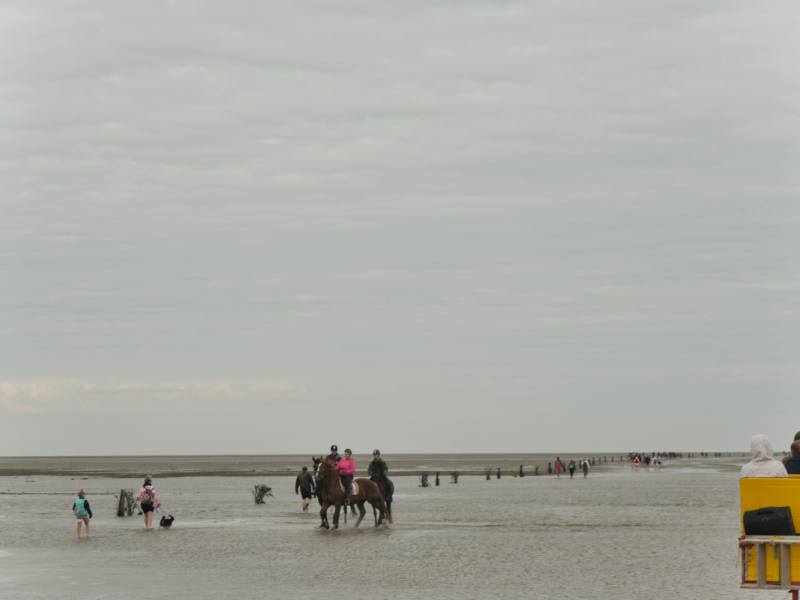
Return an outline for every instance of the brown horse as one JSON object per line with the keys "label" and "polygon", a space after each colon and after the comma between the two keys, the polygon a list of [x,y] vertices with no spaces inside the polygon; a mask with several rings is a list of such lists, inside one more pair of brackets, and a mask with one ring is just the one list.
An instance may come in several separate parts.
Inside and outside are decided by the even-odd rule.
{"label": "brown horse", "polygon": [[[319,474],[319,466],[324,457],[317,458],[313,456],[311,458],[314,464],[314,475],[316,491],[316,495],[320,506],[322,506],[324,502],[324,493]],[[353,516],[357,516],[356,507],[351,503],[350,508]],[[344,513],[344,517],[345,525],[347,522],[347,511],[345,508]],[[390,508],[388,501],[386,505]],[[331,508],[332,504],[328,507]],[[390,524],[391,522],[391,516],[390,518]]]}
{"label": "brown horse", "polygon": [[[318,476],[319,480],[318,491],[322,488],[323,505],[320,512],[321,522],[320,527],[331,529],[327,517],[327,511],[330,506],[335,506],[333,529],[337,529],[340,511],[345,495],[341,488],[339,475],[335,468],[334,463],[324,458],[319,465]],[[366,514],[364,503],[369,502],[373,508],[377,508],[385,514],[386,505],[377,484],[369,479],[361,478],[355,480],[359,489],[356,495],[348,494],[349,504],[358,506],[360,515],[354,527],[357,528]],[[388,522],[384,518],[383,523],[384,528],[388,528]],[[376,516],[376,526],[378,525]]]}

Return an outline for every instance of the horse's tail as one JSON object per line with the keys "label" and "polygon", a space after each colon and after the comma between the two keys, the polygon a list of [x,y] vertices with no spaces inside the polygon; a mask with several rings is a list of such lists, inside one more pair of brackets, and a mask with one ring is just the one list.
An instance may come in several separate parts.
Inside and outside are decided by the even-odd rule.
{"label": "horse's tail", "polygon": [[388,502],[386,503],[391,502],[393,495],[394,491],[394,487],[393,483],[390,479],[386,478],[387,489],[388,493],[388,498],[384,499]]}

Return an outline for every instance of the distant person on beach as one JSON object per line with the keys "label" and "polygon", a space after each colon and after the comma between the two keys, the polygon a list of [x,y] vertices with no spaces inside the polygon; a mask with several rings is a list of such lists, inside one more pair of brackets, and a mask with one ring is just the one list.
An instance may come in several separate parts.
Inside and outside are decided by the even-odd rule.
{"label": "distant person on beach", "polygon": [[342,460],[341,456],[338,452],[338,446],[334,444],[331,447],[331,453],[325,459],[332,461],[335,465]]}
{"label": "distant person on beach", "polygon": [[142,487],[141,487],[139,496],[141,509],[144,515],[145,530],[151,530],[152,526],[154,511],[160,504],[156,498],[151,476],[146,476]]}
{"label": "distant person on beach", "polygon": [[[788,455],[787,455],[782,458],[782,463],[783,461],[784,465],[794,456],[793,452]],[[800,441],[800,431],[795,434],[794,438],[794,442]]]}
{"label": "distant person on beach", "polygon": [[588,478],[588,473],[590,466],[588,459],[584,459],[582,463],[582,468],[584,476],[584,478]]}
{"label": "distant person on beach", "polygon": [[788,474],[793,475],[800,475],[800,440],[796,440],[790,446],[791,453],[788,457],[788,459],[783,462],[785,468]]}
{"label": "distant person on beach", "polygon": [[311,500],[312,494],[315,490],[315,486],[314,481],[306,466],[303,466],[300,474],[297,476],[295,486],[295,493],[298,494],[298,490],[302,493],[302,511],[307,512]]}
{"label": "distant person on beach", "polygon": [[77,519],[77,537],[81,539],[81,523],[85,524],[86,532],[86,537],[89,538],[89,519],[93,517],[88,500],[85,499],[85,493],[82,488],[78,493],[78,498],[74,501],[72,509]]}
{"label": "distant person on beach", "polygon": [[752,460],[741,468],[742,478],[753,477],[788,477],[787,471],[783,464],[773,458],[773,449],[771,443],[767,437],[758,433],[751,438],[751,448]]}
{"label": "distant person on beach", "polygon": [[576,464],[573,458],[572,460],[571,458],[568,468],[570,474],[570,478],[573,478],[574,473],[576,469]]}
{"label": "distant person on beach", "polygon": [[557,478],[560,478],[560,475],[563,469],[563,464],[559,457],[558,456],[555,465],[555,469],[557,476]]}

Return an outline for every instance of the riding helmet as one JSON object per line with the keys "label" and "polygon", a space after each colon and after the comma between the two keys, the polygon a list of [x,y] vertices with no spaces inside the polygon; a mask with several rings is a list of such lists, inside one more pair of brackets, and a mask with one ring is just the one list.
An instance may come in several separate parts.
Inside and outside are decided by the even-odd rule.
{"label": "riding helmet", "polygon": [[373,452],[373,455],[380,455],[380,451],[377,449],[376,448]]}
{"label": "riding helmet", "polygon": [[337,452],[338,450],[338,446],[334,444],[334,445],[331,446],[331,452]]}
{"label": "riding helmet", "polygon": [[344,452],[348,453],[352,454],[352,453],[351,449],[348,448],[344,450],[346,451]]}

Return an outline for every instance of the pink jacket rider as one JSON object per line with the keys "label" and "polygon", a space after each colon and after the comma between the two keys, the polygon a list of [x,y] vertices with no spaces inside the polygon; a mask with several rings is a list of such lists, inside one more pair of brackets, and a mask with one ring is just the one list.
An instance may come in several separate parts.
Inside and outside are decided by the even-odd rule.
{"label": "pink jacket rider", "polygon": [[356,468],[354,460],[347,458],[342,458],[336,466],[336,470],[339,471],[340,475],[354,475]]}

